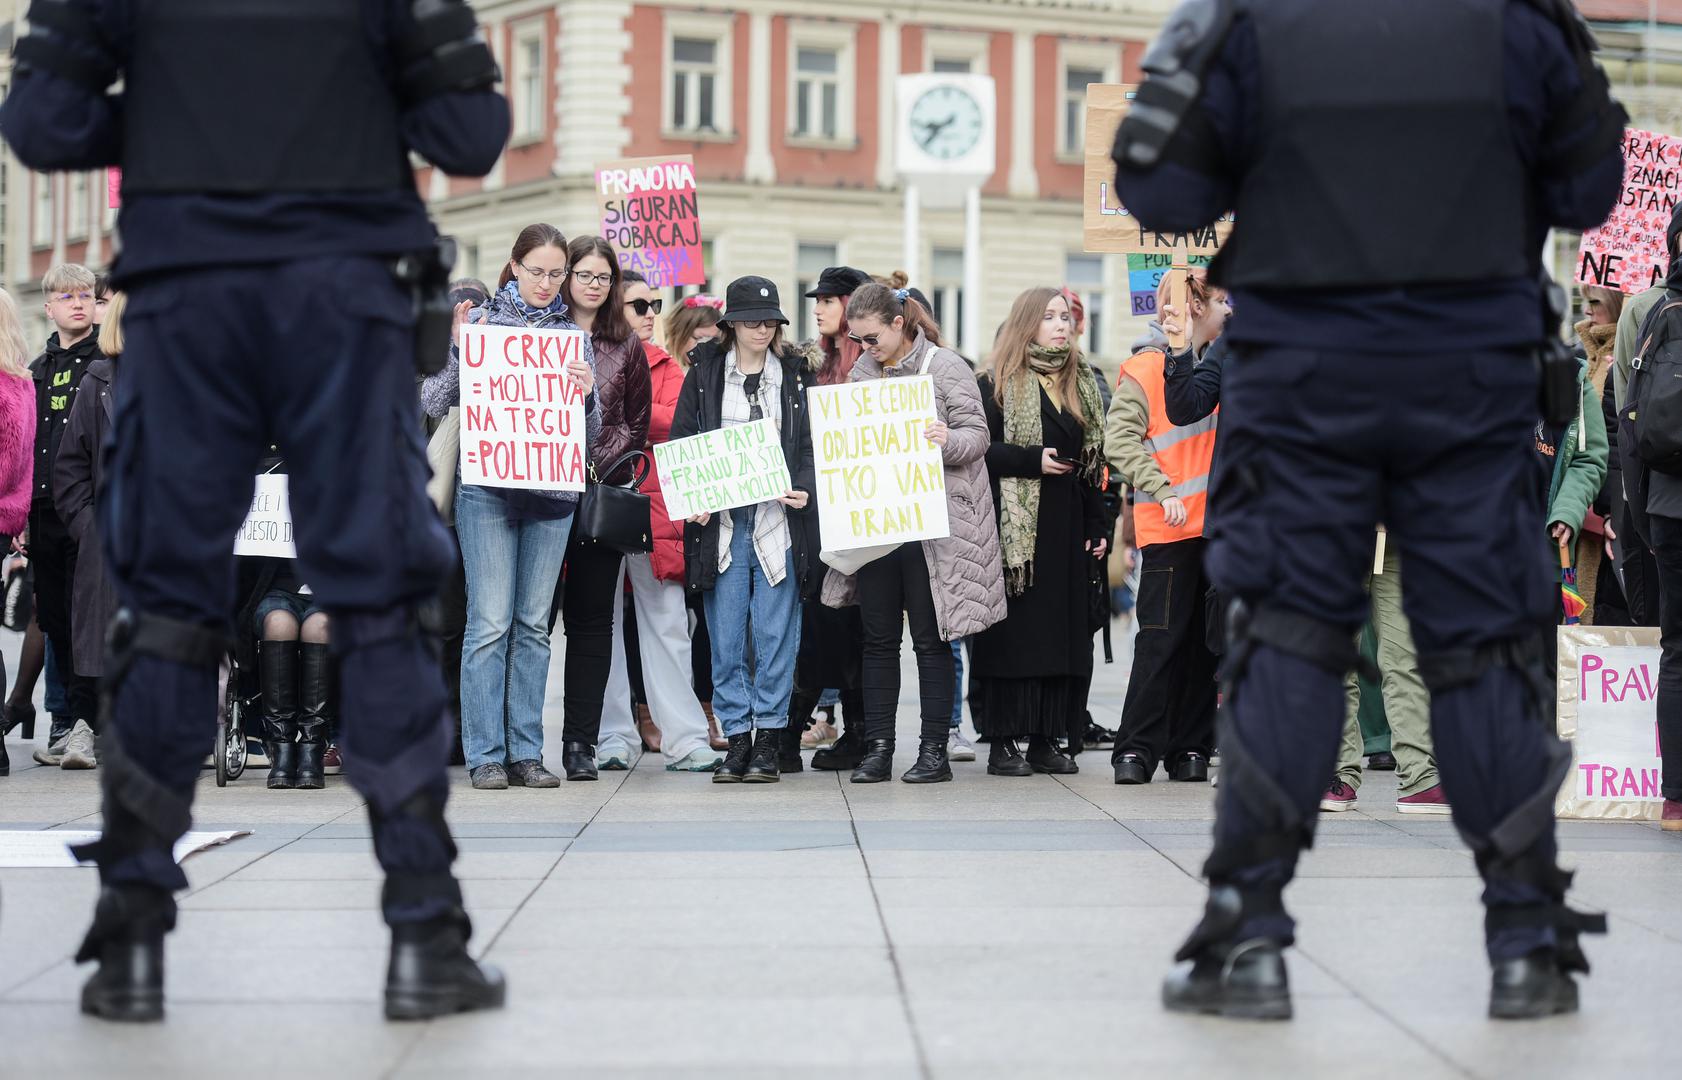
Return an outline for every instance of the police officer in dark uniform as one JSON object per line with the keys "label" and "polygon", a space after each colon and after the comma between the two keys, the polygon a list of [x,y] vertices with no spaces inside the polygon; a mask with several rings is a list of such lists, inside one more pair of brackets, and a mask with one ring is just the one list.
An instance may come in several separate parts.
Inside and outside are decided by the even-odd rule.
{"label": "police officer in dark uniform", "polygon": [[1143,64],[1149,75],[1116,138],[1117,194],[1147,228],[1172,232],[1205,227],[1230,209],[1236,224],[1210,275],[1235,296],[1222,389],[1222,449],[1213,492],[1210,572],[1222,594],[1234,597],[1221,747],[1224,759],[1207,907],[1162,989],[1170,1010],[1281,1019],[1292,1011],[1282,950],[1294,937],[1281,895],[1314,831],[1317,801],[1332,770],[1343,719],[1342,676],[1354,666],[1375,523],[1385,523],[1405,562],[1405,603],[1429,688],[1436,753],[1455,819],[1484,879],[1492,1016],[1524,1019],[1575,1010],[1574,972],[1588,971],[1577,934],[1605,926],[1564,906],[1570,875],[1556,867],[1552,804],[1571,757],[1550,729],[1543,643],[1553,616],[1542,494],[1547,488],[1531,436],[1540,416],[1575,409],[1575,369],[1557,342],[1560,313],[1549,314],[1539,255],[1547,228],[1583,229],[1602,222],[1621,188],[1623,110],[1612,101],[1586,26],[1567,0],[1189,0],[1175,15]]}
{"label": "police officer in dark uniform", "polygon": [[449,542],[423,491],[428,471],[418,425],[414,366],[443,360],[449,336],[446,256],[412,182],[411,150],[450,174],[485,175],[504,147],[510,122],[495,63],[462,0],[32,0],[0,129],[22,162],[38,170],[124,168],[116,283],[130,294],[102,530],[124,610],[112,629],[102,748],[104,835],[79,852],[98,864],[103,890],[78,960],[100,964],[82,992],[82,1011],[113,1020],[159,1020],[163,1013],[163,936],[175,925],[174,891],[187,886],[171,847],[189,827],[191,795],[213,730],[218,666],[229,645],[235,583],[232,538],[248,510],[257,463],[271,441],[289,458],[299,564],[331,613],[347,775],[369,804],[375,852],[387,875],[381,905],[393,933],[385,1012],[395,1020],[501,1005],[506,990],[499,972],[475,964],[465,949],[470,930],[451,865],[456,852],[444,818],[448,729],[439,665],[418,613],[448,565]]}

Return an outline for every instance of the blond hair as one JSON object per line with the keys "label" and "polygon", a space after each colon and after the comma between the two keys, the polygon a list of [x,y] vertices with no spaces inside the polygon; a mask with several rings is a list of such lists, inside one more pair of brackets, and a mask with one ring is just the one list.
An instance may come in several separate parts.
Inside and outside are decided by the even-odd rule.
{"label": "blond hair", "polygon": [[0,374],[27,379],[31,377],[29,371],[30,352],[24,335],[18,308],[14,298],[5,289],[0,289]]}
{"label": "blond hair", "polygon": [[[996,402],[1004,404],[1006,388],[1013,379],[1034,377],[1028,366],[1028,347],[1035,341],[1047,308],[1053,300],[1060,299],[1067,302],[1060,289],[1049,287],[1028,289],[1018,296],[999,334],[993,360]],[[1062,406],[1085,428],[1091,423],[1103,421],[1101,417],[1086,418],[1081,407],[1078,383],[1080,371],[1085,362],[1077,337],[1071,333],[1068,362],[1051,378]]]}
{"label": "blond hair", "polygon": [[51,268],[42,279],[42,291],[44,296],[50,299],[54,294],[75,289],[94,290],[97,277],[84,265],[67,263],[57,265]]}
{"label": "blond hair", "polygon": [[126,306],[126,292],[116,291],[111,294],[106,312],[98,331],[98,349],[105,356],[114,358],[120,356],[124,349],[124,336],[122,328],[122,319]]}

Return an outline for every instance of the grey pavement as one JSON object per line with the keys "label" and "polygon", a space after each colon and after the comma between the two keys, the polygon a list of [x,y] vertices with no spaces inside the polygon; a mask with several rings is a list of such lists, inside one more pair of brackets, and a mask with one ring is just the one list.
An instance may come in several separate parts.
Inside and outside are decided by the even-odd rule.
{"label": "grey pavement", "polygon": [[[1504,1026],[1486,1020],[1478,877],[1447,819],[1396,815],[1394,774],[1370,774],[1354,812],[1327,817],[1287,899],[1302,923],[1291,961],[1298,1016],[1290,1023],[1261,1026],[1168,1016],[1157,1005],[1158,980],[1202,905],[1197,869],[1208,850],[1213,791],[1202,785],[1113,786],[1105,752],[1084,755],[1077,777],[988,778],[983,762],[957,765],[954,784],[851,786],[842,776],[807,771],[773,786],[713,787],[705,776],[664,773],[657,760],[556,791],[473,792],[456,769],[450,807],[477,953],[506,970],[512,989],[506,1011],[399,1027],[380,1019],[385,937],[376,911],[379,879],[361,803],[340,777],[321,792],[266,792],[259,772],[219,790],[208,772],[199,786],[196,828],[253,828],[254,835],[190,858],[179,928],[169,941],[169,1020],[143,1029],[108,1025],[79,1016],[73,1001],[85,970],[70,963],[97,890],[92,869],[0,869],[0,1077],[457,1076],[489,1071],[601,1077],[1107,1077],[1143,1072],[1191,1077],[1657,1077],[1675,1069],[1675,981],[1682,968],[1682,839],[1645,824],[1564,824],[1564,860],[1579,870],[1577,902],[1610,911],[1613,934],[1587,943],[1597,973],[1584,982],[1580,1016]],[[97,775],[36,768],[13,739],[14,775],[0,781],[0,828],[87,828],[98,822]],[[1121,662],[1100,670],[1094,711],[1112,727],[1127,674]],[[900,715],[903,769],[916,736],[910,663]],[[560,740],[558,698],[548,710],[550,746]]]}

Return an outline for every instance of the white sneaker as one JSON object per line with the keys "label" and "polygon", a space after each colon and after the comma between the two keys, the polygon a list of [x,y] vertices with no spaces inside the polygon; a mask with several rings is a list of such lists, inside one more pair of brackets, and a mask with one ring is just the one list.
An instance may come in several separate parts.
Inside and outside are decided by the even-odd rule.
{"label": "white sneaker", "polygon": [[57,742],[51,743],[44,749],[36,749],[31,756],[39,764],[49,767],[60,767],[69,739],[68,733]]}
{"label": "white sneaker", "polygon": [[706,773],[714,772],[723,761],[723,754],[706,747],[694,751],[679,761],[670,763],[665,766],[666,771],[679,772]]}
{"label": "white sneaker", "polygon": [[85,721],[78,720],[67,738],[61,764],[62,768],[68,770],[86,770],[95,768],[97,764],[94,733]]}
{"label": "white sneaker", "polygon": [[639,751],[617,739],[599,745],[597,751],[597,769],[603,771],[629,771],[641,755]]}
{"label": "white sneaker", "polygon": [[952,729],[948,743],[948,759],[952,761],[969,762],[976,760],[976,753],[974,745],[964,737],[960,729]]}

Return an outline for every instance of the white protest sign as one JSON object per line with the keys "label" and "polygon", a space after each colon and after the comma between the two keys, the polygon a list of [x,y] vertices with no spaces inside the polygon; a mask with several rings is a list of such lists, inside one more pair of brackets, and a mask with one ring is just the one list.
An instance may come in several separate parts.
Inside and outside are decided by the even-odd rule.
{"label": "white protest sign", "polygon": [[1562,818],[1593,819],[1658,819],[1662,804],[1655,696],[1661,652],[1657,628],[1559,627],[1558,733],[1572,742],[1573,766],[1556,799],[1556,814]]}
{"label": "white protest sign", "polygon": [[837,551],[943,537],[950,535],[941,448],[924,437],[925,426],[937,418],[933,377],[921,375],[809,388],[807,393],[817,478],[817,496],[822,549]]}
{"label": "white protest sign", "polygon": [[702,513],[714,513],[769,501],[785,494],[792,485],[775,423],[768,418],[655,445],[654,455],[667,515],[674,521]]}
{"label": "white protest sign", "polygon": [[236,535],[234,551],[236,556],[296,559],[296,553],[290,509],[288,476],[284,474],[261,474],[256,477],[254,498],[247,518]]}
{"label": "white protest sign", "polygon": [[460,330],[461,467],[463,484],[547,491],[584,491],[587,475],[584,392],[564,373],[569,360],[582,357],[588,337],[583,331],[466,324]]}

